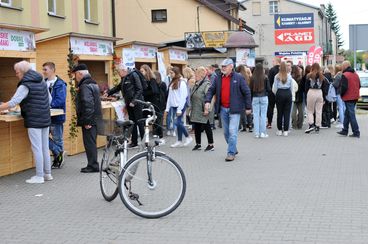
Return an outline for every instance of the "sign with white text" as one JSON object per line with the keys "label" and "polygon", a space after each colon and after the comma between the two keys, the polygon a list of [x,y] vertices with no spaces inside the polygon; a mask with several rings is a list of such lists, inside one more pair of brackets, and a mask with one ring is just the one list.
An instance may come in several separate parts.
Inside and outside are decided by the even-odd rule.
{"label": "sign with white text", "polygon": [[153,47],[140,45],[133,45],[132,48],[133,49],[135,54],[135,58],[150,59],[155,59],[156,57],[156,52],[158,51],[157,47]]}
{"label": "sign with white text", "polygon": [[112,55],[113,51],[113,42],[111,41],[100,40],[83,38],[73,37],[70,38],[70,42],[71,50],[72,48],[74,54],[91,55],[105,56]]}
{"label": "sign with white text", "polygon": [[23,51],[34,51],[35,49],[35,39],[34,34],[33,32],[23,31],[10,30],[6,29],[1,29],[0,27],[0,50],[4,50]]}
{"label": "sign with white text", "polygon": [[169,54],[170,60],[185,61],[187,61],[188,57],[188,55],[186,51],[178,50],[174,49],[170,49],[169,52]]}
{"label": "sign with white text", "polygon": [[310,44],[314,43],[314,30],[315,29],[312,28],[308,29],[291,29],[279,30],[275,30],[275,44],[278,45],[302,44]]}
{"label": "sign with white text", "polygon": [[274,17],[274,21],[275,29],[285,29],[304,28],[313,28],[314,26],[314,17],[313,13],[299,13],[297,14],[275,14]]}

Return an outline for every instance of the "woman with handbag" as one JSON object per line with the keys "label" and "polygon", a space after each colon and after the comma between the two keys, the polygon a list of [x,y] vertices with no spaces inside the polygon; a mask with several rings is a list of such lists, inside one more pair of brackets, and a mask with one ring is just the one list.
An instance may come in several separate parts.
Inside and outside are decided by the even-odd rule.
{"label": "woman with handbag", "polygon": [[212,134],[211,124],[213,124],[214,116],[214,109],[207,113],[204,112],[204,108],[205,96],[210,86],[210,82],[207,78],[206,69],[203,67],[198,67],[195,72],[195,83],[191,91],[191,96],[190,119],[194,127],[195,137],[196,144],[192,150],[194,151],[201,150],[201,133],[204,129],[207,137],[208,145],[204,151],[213,151],[214,149],[213,132]]}

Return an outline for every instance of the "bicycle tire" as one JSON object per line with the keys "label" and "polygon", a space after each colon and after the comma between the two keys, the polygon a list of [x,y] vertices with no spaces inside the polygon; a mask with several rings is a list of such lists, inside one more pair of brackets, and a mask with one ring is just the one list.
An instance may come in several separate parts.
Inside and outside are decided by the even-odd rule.
{"label": "bicycle tire", "polygon": [[[120,172],[118,172],[120,163],[120,154],[116,155],[116,148],[114,145],[114,140],[110,139],[106,145],[104,149],[103,157],[101,162],[100,169],[100,187],[102,195],[106,201],[110,202],[114,200],[117,196],[118,192],[118,181]],[[117,164],[114,167],[113,164]]]}
{"label": "bicycle tire", "polygon": [[[120,198],[125,206],[133,213],[141,217],[151,219],[163,217],[173,212],[182,202],[184,198],[186,190],[186,179],[183,171],[177,162],[168,156],[161,152],[156,152],[156,157],[152,164],[152,176],[156,186],[153,186],[148,183],[147,164],[147,158],[148,152],[137,155],[130,159],[124,167],[119,177],[119,182],[118,186]],[[140,205],[139,201],[131,198],[130,193],[137,195],[145,204]],[[165,199],[169,199],[167,206],[155,208],[162,203]],[[127,191],[126,183],[131,185],[133,184],[132,190],[134,193]],[[175,196],[172,198],[167,195],[173,192]],[[162,176],[166,173],[168,173],[166,176]],[[159,194],[163,192],[163,196]]]}

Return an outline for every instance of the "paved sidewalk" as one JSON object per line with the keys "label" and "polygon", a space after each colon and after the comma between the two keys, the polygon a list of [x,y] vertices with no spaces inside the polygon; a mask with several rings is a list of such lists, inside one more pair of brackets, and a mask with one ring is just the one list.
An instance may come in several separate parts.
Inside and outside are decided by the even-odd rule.
{"label": "paved sidewalk", "polygon": [[[99,174],[79,174],[80,168],[86,165],[86,158],[84,154],[68,157],[64,169],[53,170],[54,181],[39,185],[27,185],[24,180],[34,174],[34,170],[30,170],[10,176],[0,178],[0,243],[273,243],[368,243],[368,116],[364,114],[358,117],[362,135],[360,139],[337,136],[335,128],[321,130],[320,135],[307,135],[302,131],[292,131],[288,137],[276,137],[274,128],[269,131],[270,139],[256,139],[248,132],[239,132],[239,154],[234,162],[224,162],[226,153],[224,140],[220,129],[215,130],[215,151],[206,153],[202,151],[192,152],[190,148],[169,149],[170,142],[174,142],[173,137],[162,149],[183,166],[187,179],[187,194],[181,206],[172,214],[162,219],[148,220],[135,216],[126,209],[119,198],[110,203],[103,200],[99,187]],[[206,139],[204,133],[202,146],[206,146]]]}

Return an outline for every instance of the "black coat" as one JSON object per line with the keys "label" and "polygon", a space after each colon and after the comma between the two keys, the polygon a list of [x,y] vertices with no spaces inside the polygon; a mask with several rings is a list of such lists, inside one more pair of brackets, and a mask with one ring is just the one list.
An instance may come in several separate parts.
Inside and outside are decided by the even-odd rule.
{"label": "black coat", "polygon": [[108,96],[110,96],[117,92],[121,91],[124,98],[126,104],[128,104],[132,102],[136,99],[143,100],[143,91],[142,84],[140,78],[136,72],[130,72],[129,74],[122,78],[120,83],[108,92]]}
{"label": "black coat", "polygon": [[78,90],[76,98],[77,125],[79,126],[92,125],[96,125],[102,118],[102,112],[100,96],[100,91],[96,81],[93,80],[90,75],[85,75],[78,85]]}

